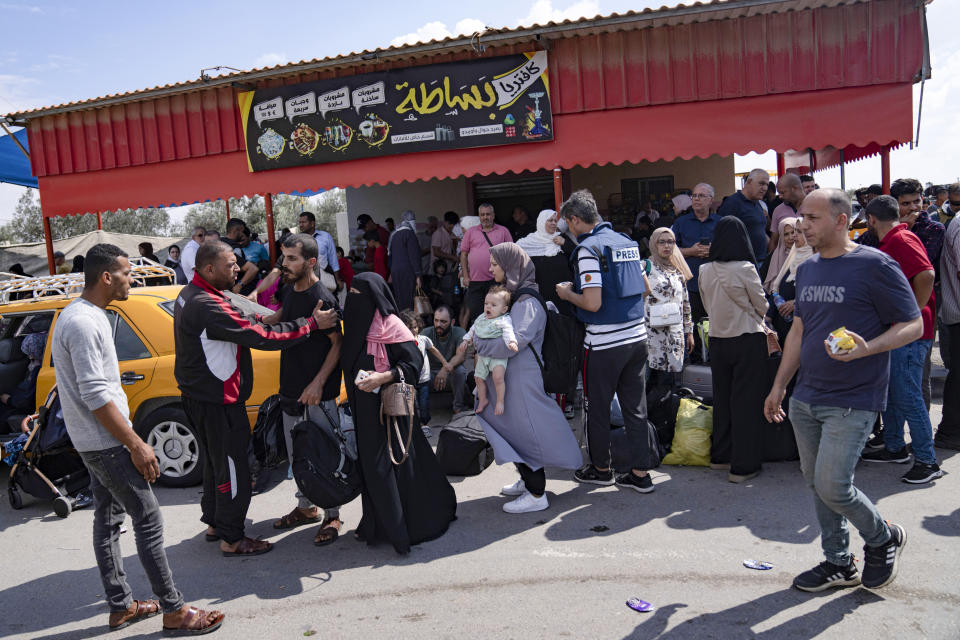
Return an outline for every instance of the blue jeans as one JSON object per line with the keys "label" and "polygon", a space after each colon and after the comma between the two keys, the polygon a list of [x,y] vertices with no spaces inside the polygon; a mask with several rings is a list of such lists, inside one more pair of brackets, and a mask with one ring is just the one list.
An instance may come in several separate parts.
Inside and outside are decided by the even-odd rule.
{"label": "blue jeans", "polygon": [[853,485],[854,472],[862,449],[872,430],[877,414],[870,411],[810,404],[791,398],[789,416],[795,432],[804,478],[813,491],[816,514],[821,530],[821,544],[827,561],[845,567],[850,561],[848,520],[857,528],[866,544],[872,546],[884,545],[890,538],[890,530],[871,501]]}
{"label": "blue jeans", "polygon": [[79,453],[91,476],[90,486],[95,504],[93,535],[94,550],[106,596],[111,612],[125,611],[133,604],[133,598],[123,567],[123,556],[119,545],[120,531],[126,513],[130,513],[140,562],[165,613],[174,613],[184,606],[182,594],[176,589],[163,546],[163,522],[158,503],[149,485],[135,467],[126,448],[120,445],[109,449]]}
{"label": "blue jeans", "polygon": [[430,410],[430,389],[431,383],[428,381],[417,384],[417,398],[418,416],[420,421],[420,425],[424,426],[428,425],[432,418]]}
{"label": "blue jeans", "polygon": [[924,366],[932,347],[932,341],[920,339],[903,346],[890,352],[890,381],[888,389],[887,409],[883,413],[884,435],[884,444],[889,451],[898,451],[904,448],[904,422],[909,425],[914,456],[917,461],[936,465],[936,455],[934,451],[932,426],[922,393],[922,385]]}

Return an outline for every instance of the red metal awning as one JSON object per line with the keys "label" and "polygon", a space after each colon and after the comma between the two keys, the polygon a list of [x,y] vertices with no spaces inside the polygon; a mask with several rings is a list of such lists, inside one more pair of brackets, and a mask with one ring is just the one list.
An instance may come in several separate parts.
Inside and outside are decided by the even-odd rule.
{"label": "red metal awning", "polygon": [[249,173],[244,151],[106,170],[43,177],[39,178],[45,216],[58,216],[131,207],[186,203],[247,195],[406,182],[533,170],[698,157],[835,145],[867,148],[910,140],[912,128],[911,84],[861,87],[556,115],[555,122],[556,140],[549,143],[421,153],[253,173]]}
{"label": "red metal awning", "polygon": [[[818,149],[791,150],[784,152],[785,169],[801,173],[807,173],[819,171],[849,163],[880,154],[885,145],[875,142],[862,146],[852,144],[842,148],[831,145]],[[890,147],[895,148],[906,143],[908,139],[901,139]]]}

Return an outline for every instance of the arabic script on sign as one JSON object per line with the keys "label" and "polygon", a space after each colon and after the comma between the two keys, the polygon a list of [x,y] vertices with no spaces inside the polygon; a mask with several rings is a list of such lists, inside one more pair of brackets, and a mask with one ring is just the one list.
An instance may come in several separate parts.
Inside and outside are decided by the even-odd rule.
{"label": "arabic script on sign", "polygon": [[506,73],[495,77],[493,84],[498,97],[497,106],[502,108],[512,103],[539,79],[540,75],[547,69],[547,55],[545,51],[539,51],[521,65]]}

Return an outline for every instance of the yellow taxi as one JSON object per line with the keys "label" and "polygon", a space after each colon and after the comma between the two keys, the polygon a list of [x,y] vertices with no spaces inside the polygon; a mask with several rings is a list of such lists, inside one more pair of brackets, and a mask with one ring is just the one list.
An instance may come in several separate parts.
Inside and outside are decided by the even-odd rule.
{"label": "yellow taxi", "polygon": [[[167,486],[189,486],[201,482],[205,454],[193,426],[189,422],[180,402],[180,395],[174,375],[174,358],[173,308],[181,285],[131,287],[128,300],[112,302],[106,310],[113,332],[122,383],[127,396],[133,428],[155,451],[161,471],[160,481]],[[55,382],[55,365],[52,361],[50,339],[59,314],[68,303],[78,296],[83,284],[49,289],[50,281],[63,280],[67,276],[55,276],[48,278],[31,278],[49,288],[41,297],[0,302],[0,393],[5,393],[23,379],[28,363],[19,346],[27,334],[47,332],[47,340],[36,390],[37,407],[41,405]],[[260,405],[270,396],[277,393],[279,384],[280,352],[252,350],[255,375],[252,393],[245,406],[252,429],[256,421]],[[0,301],[15,296],[4,295],[0,286]],[[21,290],[28,286],[28,281],[21,281]]]}

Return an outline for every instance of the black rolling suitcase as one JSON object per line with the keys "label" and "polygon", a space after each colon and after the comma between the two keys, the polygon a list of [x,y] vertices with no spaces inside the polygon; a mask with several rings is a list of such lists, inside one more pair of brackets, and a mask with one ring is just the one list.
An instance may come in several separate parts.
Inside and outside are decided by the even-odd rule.
{"label": "black rolling suitcase", "polygon": [[457,476],[469,476],[478,475],[493,462],[494,454],[474,413],[461,413],[454,417],[453,421],[439,432],[436,456],[441,468],[446,475]]}

